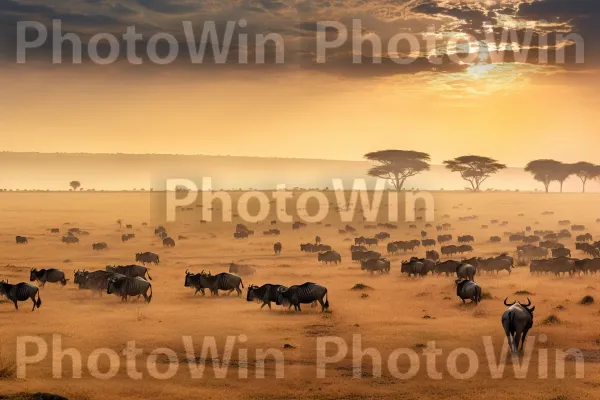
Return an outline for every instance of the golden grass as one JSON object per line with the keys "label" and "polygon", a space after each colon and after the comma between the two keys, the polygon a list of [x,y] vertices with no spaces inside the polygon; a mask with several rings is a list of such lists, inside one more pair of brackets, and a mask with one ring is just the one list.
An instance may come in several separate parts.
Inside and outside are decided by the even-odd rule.
{"label": "golden grass", "polygon": [[[107,382],[92,378],[85,368],[82,379],[68,379],[72,372],[71,360],[65,357],[63,379],[53,379],[51,358],[28,368],[27,379],[0,379],[0,394],[37,391],[56,393],[72,399],[186,399],[200,397],[210,399],[450,399],[483,398],[574,399],[599,397],[598,362],[587,362],[584,379],[575,379],[572,363],[567,365],[566,379],[537,379],[537,358],[531,359],[532,369],[526,380],[515,379],[509,359],[504,379],[490,379],[482,338],[490,335],[498,351],[506,339],[500,323],[504,298],[523,301],[529,295],[536,308],[531,340],[544,333],[548,339],[542,346],[552,349],[582,348],[589,354],[599,351],[600,314],[594,304],[584,307],[578,305],[584,294],[596,297],[600,276],[563,277],[529,275],[528,268],[515,268],[512,274],[476,276],[486,299],[476,306],[463,306],[456,294],[453,277],[408,278],[400,274],[400,261],[413,255],[424,256],[424,249],[391,257],[391,274],[370,276],[349,258],[350,235],[341,235],[336,231],[346,224],[334,219],[293,232],[289,224],[280,224],[281,237],[263,237],[260,231],[270,229],[271,214],[265,223],[249,225],[258,233],[247,240],[233,240],[234,224],[201,223],[197,212],[183,212],[177,222],[165,225],[172,236],[188,236],[172,249],[164,249],[152,232],[157,223],[155,207],[162,205],[161,193],[1,193],[0,278],[12,282],[27,281],[30,267],[54,267],[63,269],[72,279],[74,269],[102,269],[105,265],[134,263],[135,252],[154,251],[160,255],[161,265],[150,266],[154,296],[149,306],[140,301],[123,304],[114,295],[93,296],[70,283],[65,287],[49,284],[41,290],[42,308],[31,313],[31,302],[21,303],[17,313],[11,303],[0,303],[0,353],[6,360],[15,359],[16,336],[37,335],[51,342],[52,334],[61,334],[63,348],[78,348],[85,364],[94,348],[105,347],[121,353],[127,342],[134,339],[146,358],[154,348],[171,347],[181,361],[187,359],[181,336],[191,336],[198,352],[204,336],[215,336],[220,350],[228,335],[246,335],[249,352],[249,379],[239,379],[237,366],[225,379],[212,379],[213,370],[209,363],[203,379],[191,380],[186,363],[174,378],[164,382],[149,377],[144,357],[138,366],[145,379],[135,382],[126,375],[124,355],[117,377]],[[474,234],[474,256],[491,256],[514,251],[515,243],[489,244],[489,237],[531,226],[535,229],[558,229],[557,221],[562,218],[586,225],[595,238],[600,235],[600,226],[595,223],[600,194],[462,193],[435,193],[437,216],[449,213],[453,235]],[[243,278],[245,286],[270,282],[289,285],[312,281],[327,286],[332,313],[322,314],[319,307],[304,306],[301,314],[274,306],[272,311],[234,296],[194,296],[184,285],[184,270],[224,272],[231,261],[254,265],[258,274]],[[382,378],[373,377],[370,357],[363,358],[363,379],[352,379],[352,353],[327,370],[326,379],[316,379],[316,339],[325,336],[340,336],[351,346],[353,334],[362,334],[362,348],[376,347],[384,357]],[[432,340],[444,355],[435,364],[444,377],[440,382],[427,377],[423,357],[420,373],[409,381],[391,377],[386,359],[396,348],[412,348],[420,354]],[[479,357],[480,372],[466,382],[449,377],[445,359],[452,349],[469,346]],[[255,350],[273,347],[285,352],[285,379],[275,379],[273,360],[266,363],[267,380],[253,379]],[[298,244],[312,241],[317,233],[342,254],[342,265],[319,265],[314,254],[300,253]],[[62,230],[77,226],[92,232],[77,245],[67,246],[45,229],[59,226]],[[400,230],[389,230],[394,241],[416,238],[425,222],[417,222],[417,231],[400,222]],[[122,244],[118,218],[134,225],[135,240]],[[15,234],[36,238],[28,245],[15,245]],[[106,252],[93,252],[90,244],[105,241],[110,246]],[[276,241],[283,243],[283,254],[274,256],[271,245]],[[550,315],[560,314],[560,324],[543,323]],[[349,290],[358,282],[374,289],[366,291]],[[458,216],[478,215],[480,220],[459,222]],[[509,220],[507,227],[489,224],[490,219]],[[399,371],[407,371],[407,358],[400,357]],[[235,350],[230,365],[240,365],[240,357]],[[459,356],[458,370],[465,371],[467,362]],[[579,258],[572,240],[563,241]],[[99,368],[105,372],[108,363],[100,357]],[[371,235],[378,232],[359,229],[359,234]],[[542,215],[543,210],[553,210],[555,215]],[[167,365],[162,361],[157,368],[163,372]],[[385,254],[385,242],[376,249]],[[363,226],[358,215],[354,227]]]}

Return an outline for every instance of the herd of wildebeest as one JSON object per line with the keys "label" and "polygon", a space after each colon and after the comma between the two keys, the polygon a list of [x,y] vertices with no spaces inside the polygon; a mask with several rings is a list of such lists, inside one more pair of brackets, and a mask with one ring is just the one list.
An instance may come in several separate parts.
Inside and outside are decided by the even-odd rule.
{"label": "herd of wildebeest", "polygon": [[[561,220],[558,227],[571,226],[558,230],[534,230],[529,226],[518,232],[504,232],[505,241],[517,243],[514,256],[504,252],[494,257],[469,257],[463,255],[473,252],[474,235],[461,235],[456,237],[457,244],[448,244],[455,239],[451,233],[441,232],[434,238],[430,238],[427,231],[421,230],[419,239],[404,241],[392,241],[390,232],[399,228],[392,223],[364,224],[363,230],[384,229],[374,235],[358,236],[356,228],[347,225],[337,233],[346,235],[344,241],[355,241],[349,247],[352,262],[360,263],[360,269],[370,274],[389,274],[392,269],[392,262],[376,250],[384,241],[387,255],[397,255],[425,248],[425,258],[411,257],[401,262],[399,272],[410,277],[425,277],[430,275],[454,276],[457,296],[464,302],[468,300],[476,305],[482,300],[482,289],[475,279],[477,275],[511,273],[513,268],[529,265],[531,275],[552,274],[556,276],[596,274],[600,269],[600,241],[594,242],[591,233],[575,233],[575,250],[583,253],[589,258],[572,258],[571,251],[559,240],[572,238],[572,233],[585,231],[585,226],[572,224],[567,220]],[[94,271],[78,270],[74,271],[73,282],[79,288],[100,295],[104,293],[113,294],[125,301],[130,297],[143,298],[149,304],[152,299],[152,278],[146,264],[159,265],[160,256],[149,251],[135,254],[136,265],[107,266],[103,269]],[[301,304],[320,305],[323,312],[329,309],[327,288],[312,282],[287,287],[280,284],[248,285],[246,293],[247,301],[260,303],[262,309],[266,304],[270,310],[273,303],[301,312]],[[241,296],[245,287],[241,277],[254,276],[256,269],[250,265],[231,263],[228,272],[213,274],[204,270],[199,273],[185,272],[184,286],[205,295],[205,288],[215,297],[224,290],[229,295],[234,291]],[[41,306],[40,289],[47,283],[69,284],[65,273],[58,269],[34,269],[30,270],[29,282],[39,282],[39,287],[26,282],[10,285],[7,280],[0,281],[0,294],[8,298],[18,311],[18,303],[30,299],[33,303],[32,311]],[[501,319],[511,350],[515,352],[522,348],[528,331],[532,327],[534,307],[529,299],[526,303],[514,302],[509,304],[505,298],[506,309]],[[300,243],[301,252],[317,253],[317,261],[326,265],[342,263],[342,255],[329,245],[323,244],[320,236],[316,236],[313,243]],[[89,232],[71,227],[60,240],[67,244],[79,244],[81,236],[88,236]],[[175,248],[175,241],[161,225],[153,233],[162,240],[164,247]],[[244,239],[254,235],[254,231],[241,224],[237,224],[233,238]],[[107,242],[92,243],[92,251],[108,250]],[[282,231],[272,228],[263,232],[263,236],[280,236]],[[448,231],[453,229],[449,222],[435,227],[437,231]],[[281,242],[274,242],[273,249],[276,256],[284,250]],[[499,236],[491,236],[485,240],[489,243],[499,243],[504,240]],[[28,237],[16,236],[16,245],[28,244]],[[308,226],[302,222],[294,222],[291,229],[298,230]],[[120,237],[125,242],[135,238],[135,234],[127,233]],[[491,225],[506,226],[506,221],[490,220]],[[477,220],[477,216],[460,217],[458,221]],[[50,234],[60,234],[60,228],[50,228]],[[463,254],[462,260],[449,259],[457,254]],[[408,230],[418,229],[416,224],[410,224]],[[433,228],[432,224],[424,224],[424,228]],[[178,236],[178,240],[186,240],[185,236]],[[542,215],[553,215],[549,210]],[[481,229],[487,229],[489,225],[482,225]],[[278,221],[271,221],[271,225],[276,225]]]}

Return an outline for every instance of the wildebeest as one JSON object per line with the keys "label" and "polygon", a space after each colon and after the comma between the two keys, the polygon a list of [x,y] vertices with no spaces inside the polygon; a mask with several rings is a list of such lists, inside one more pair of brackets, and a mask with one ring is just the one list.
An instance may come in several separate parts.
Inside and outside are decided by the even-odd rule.
{"label": "wildebeest", "polygon": [[96,251],[104,250],[108,248],[108,246],[106,242],[100,242],[98,243],[93,243],[92,245],[92,249]]}
{"label": "wildebeest", "polygon": [[467,243],[472,242],[474,241],[474,237],[471,235],[461,235],[463,236],[458,236],[458,243]]}
{"label": "wildebeest", "polygon": [[436,240],[434,239],[423,239],[421,243],[425,247],[435,246],[436,244]]}
{"label": "wildebeest", "polygon": [[26,237],[22,236],[16,236],[15,238],[16,244],[26,244],[28,243],[28,239]]}
{"label": "wildebeest", "polygon": [[457,288],[456,292],[458,297],[460,297],[464,305],[466,299],[470,299],[473,303],[477,304],[481,301],[482,297],[482,291],[480,286],[475,282],[471,280],[456,280]]}
{"label": "wildebeest", "polygon": [[585,242],[592,241],[593,239],[592,235],[590,233],[586,233],[586,234],[577,235],[576,237],[576,241],[579,242]]}
{"label": "wildebeest", "polygon": [[247,238],[249,237],[249,233],[246,231],[239,231],[241,232],[236,231],[235,233],[234,231],[233,237],[236,239],[240,239]]}
{"label": "wildebeest", "polygon": [[390,261],[385,258],[381,258],[379,259],[375,259],[361,260],[361,270],[365,270],[372,275],[376,272],[385,273],[390,273],[390,265],[391,267]]}
{"label": "wildebeest", "polygon": [[192,287],[196,289],[194,293],[195,296],[198,292],[201,292],[204,297],[205,294],[204,287],[201,280],[201,274],[194,274],[186,270],[186,275],[184,285],[186,287]]}
{"label": "wildebeest", "polygon": [[488,258],[486,259],[482,258],[478,259],[478,266],[479,270],[489,272],[494,272],[499,273],[499,271],[506,270],[510,275],[512,272],[512,264],[511,260],[504,257],[496,257],[494,258]]}
{"label": "wildebeest", "polygon": [[160,260],[159,255],[151,252],[144,252],[142,253],[136,253],[135,257],[135,261],[137,262],[141,262],[143,264],[153,263],[156,265],[160,263]]}
{"label": "wildebeest", "polygon": [[254,301],[257,302],[262,302],[261,309],[266,305],[271,309],[271,302],[277,302],[279,296],[279,292],[288,289],[285,286],[277,284],[266,284],[259,287],[255,285],[249,285],[247,293],[247,301],[250,302]]}
{"label": "wildebeest", "polygon": [[60,229],[58,228],[53,228],[49,229],[50,231],[50,233],[60,233]]}
{"label": "wildebeest", "polygon": [[[6,281],[0,281],[0,295],[3,295],[13,302],[16,310],[18,310],[17,301],[26,301],[27,299],[31,299],[33,303],[32,312],[36,308],[40,308],[42,302],[40,296],[38,288],[33,285],[23,282],[16,284],[17,285],[10,284]],[[35,299],[37,294],[37,300]]]}
{"label": "wildebeest", "polygon": [[109,279],[114,276],[125,276],[123,275],[114,273],[101,270],[89,272],[87,271],[81,271],[77,270],[74,274],[74,283],[78,285],[79,289],[87,289],[97,293],[101,296],[107,289]]}
{"label": "wildebeest", "polygon": [[166,247],[175,247],[175,241],[173,238],[169,237],[163,239],[163,246]]}
{"label": "wildebeest", "polygon": [[411,257],[410,261],[414,261],[419,262],[423,264],[423,266],[420,272],[422,276],[426,276],[430,272],[433,274],[435,270],[436,262],[433,260],[425,258]]}
{"label": "wildebeest", "polygon": [[218,296],[218,290],[228,291],[229,296],[233,290],[237,290],[238,296],[242,293],[240,286],[244,288],[242,280],[239,276],[233,275],[229,273],[221,273],[214,275],[202,271],[199,275],[199,281],[201,286],[209,289],[212,295]]}
{"label": "wildebeest", "polygon": [[456,245],[448,245],[446,246],[441,246],[441,253],[442,255],[451,256],[457,253],[458,251],[458,249]]}
{"label": "wildebeest", "polygon": [[136,297],[143,296],[146,303],[150,303],[152,299],[152,284],[139,276],[134,277],[122,276],[113,276],[108,280],[107,291],[108,294],[114,294],[121,297],[121,301],[127,302],[129,297]]}
{"label": "wildebeest", "polygon": [[504,305],[509,308],[502,314],[501,322],[508,340],[509,347],[513,353],[517,353],[519,350],[519,344],[521,344],[521,349],[522,349],[528,332],[533,324],[533,314],[535,307],[530,307],[532,302],[528,299],[528,304],[521,304],[516,301],[512,303],[507,303],[508,297],[504,301]]}
{"label": "wildebeest", "polygon": [[229,272],[235,274],[242,276],[250,276],[255,274],[256,273],[256,269],[248,265],[242,264],[238,264],[231,262],[229,268]]}
{"label": "wildebeest", "polygon": [[278,294],[277,304],[287,306],[289,307],[294,306],[295,311],[301,311],[301,304],[310,304],[317,300],[320,304],[324,313],[329,307],[329,305],[326,287],[310,282],[303,283],[305,284],[291,286],[285,290],[279,290],[279,296]]}
{"label": "wildebeest", "polygon": [[44,287],[46,282],[55,283],[59,283],[63,286],[67,285],[67,280],[63,271],[56,269],[44,269],[38,270],[35,267],[30,270],[30,282],[38,281],[41,283],[41,287]]}
{"label": "wildebeest", "polygon": [[357,250],[351,252],[352,261],[359,261],[371,259],[378,259],[381,257],[381,253],[369,250]]}
{"label": "wildebeest", "polygon": [[321,262],[325,262],[325,264],[331,263],[335,263],[336,264],[341,263],[341,256],[338,252],[331,250],[327,251],[318,253],[318,261]]}
{"label": "wildebeest", "polygon": [[461,263],[457,261],[453,260],[449,260],[436,264],[435,268],[435,272],[439,275],[443,273],[447,276],[456,273],[457,268]]}
{"label": "wildebeest", "polygon": [[126,242],[133,238],[135,238],[135,234],[123,234],[121,238],[122,240],[122,242]]}
{"label": "wildebeest", "polygon": [[147,268],[143,266],[135,265],[129,265],[125,266],[106,266],[105,269],[107,272],[111,272],[121,274],[127,277],[140,277],[145,279],[147,274],[148,279],[152,281],[152,279]]}
{"label": "wildebeest", "polygon": [[62,242],[68,244],[79,243],[79,238],[72,236],[65,236],[61,238]]}
{"label": "wildebeest", "polygon": [[456,273],[458,280],[468,280],[473,281],[476,273],[476,268],[472,265],[466,263],[462,263],[458,265],[456,269]]}
{"label": "wildebeest", "polygon": [[583,225],[572,225],[571,228],[572,231],[581,231],[585,230],[585,226]]}
{"label": "wildebeest", "polygon": [[498,243],[502,241],[501,237],[497,236],[491,236],[490,239],[490,243]]}
{"label": "wildebeest", "polygon": [[406,273],[409,277],[414,276],[420,275],[418,276],[424,276],[423,272],[424,270],[424,264],[417,259],[412,259],[408,261],[401,261],[401,273]]}
{"label": "wildebeest", "polygon": [[426,259],[429,259],[435,261],[439,261],[440,257],[439,253],[437,251],[433,250],[427,250],[426,253]]}
{"label": "wildebeest", "polygon": [[472,252],[473,250],[473,246],[464,244],[462,245],[457,246],[456,251],[457,249],[457,253],[464,254],[462,253]]}
{"label": "wildebeest", "polygon": [[571,256],[571,252],[569,249],[565,248],[555,248],[551,250],[553,259],[554,258],[561,257],[569,257]]}
{"label": "wildebeest", "polygon": [[271,236],[276,235],[274,236],[280,235],[280,230],[278,229],[270,229],[266,231],[263,231],[263,235],[267,236]]}
{"label": "wildebeest", "polygon": [[282,244],[279,242],[275,242],[273,246],[274,253],[277,254],[281,253],[282,249]]}
{"label": "wildebeest", "polygon": [[438,235],[437,240],[440,244],[446,242],[451,241],[452,239],[452,235],[450,234],[445,234],[443,235]]}

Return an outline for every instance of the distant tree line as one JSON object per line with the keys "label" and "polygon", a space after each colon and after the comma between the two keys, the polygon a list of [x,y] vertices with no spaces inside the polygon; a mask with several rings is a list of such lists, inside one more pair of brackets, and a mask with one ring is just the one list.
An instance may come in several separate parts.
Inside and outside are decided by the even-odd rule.
{"label": "distant tree line", "polygon": [[[407,150],[382,150],[364,154],[365,158],[376,163],[368,172],[369,176],[377,177],[389,180],[397,191],[402,190],[406,179],[419,174],[430,169],[430,155],[426,153]],[[579,162],[570,164],[548,159],[540,159],[529,162],[523,170],[532,174],[535,180],[543,183],[546,193],[554,180],[560,184],[560,192],[562,192],[564,182],[571,176],[576,176],[582,181],[582,192],[585,192],[586,183],[590,180],[600,179],[600,166],[587,162]],[[501,164],[496,160],[488,157],[475,155],[466,155],[442,162],[445,168],[452,172],[458,172],[462,179],[468,182],[472,191],[480,191],[483,183],[496,173],[506,168],[506,164]]]}

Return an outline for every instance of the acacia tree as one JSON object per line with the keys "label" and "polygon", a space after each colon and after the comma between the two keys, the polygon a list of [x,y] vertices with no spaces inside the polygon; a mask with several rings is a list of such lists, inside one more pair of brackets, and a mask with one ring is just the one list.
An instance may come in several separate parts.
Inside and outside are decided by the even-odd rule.
{"label": "acacia tree", "polygon": [[525,166],[524,170],[532,174],[535,180],[543,183],[547,194],[549,186],[552,181],[557,180],[557,172],[563,168],[564,164],[558,161],[549,159],[538,159],[530,162]]}
{"label": "acacia tree", "polygon": [[69,184],[69,185],[75,192],[81,185],[82,184],[78,181],[71,181]]}
{"label": "acacia tree", "polygon": [[430,158],[429,154],[421,152],[405,150],[383,150],[365,154],[364,158],[380,163],[368,171],[369,176],[377,177],[390,180],[397,191],[401,190],[406,179],[413,176],[430,169],[429,162]]}
{"label": "acacia tree", "polygon": [[559,162],[559,165],[556,166],[556,169],[553,175],[553,180],[554,180],[560,183],[560,191],[562,194],[563,190],[563,186],[564,182],[569,176],[573,175],[573,172],[572,165]]}
{"label": "acacia tree", "polygon": [[582,184],[582,193],[585,193],[585,189],[587,181],[591,179],[595,179],[600,176],[600,167],[591,163],[587,162],[580,162],[570,165],[571,173],[577,176],[581,180]]}
{"label": "acacia tree", "polygon": [[482,183],[492,175],[507,167],[505,165],[497,162],[497,160],[487,157],[472,155],[466,155],[450,160],[444,161],[444,164],[447,169],[453,172],[459,172],[463,179],[470,183],[473,191],[479,191]]}

